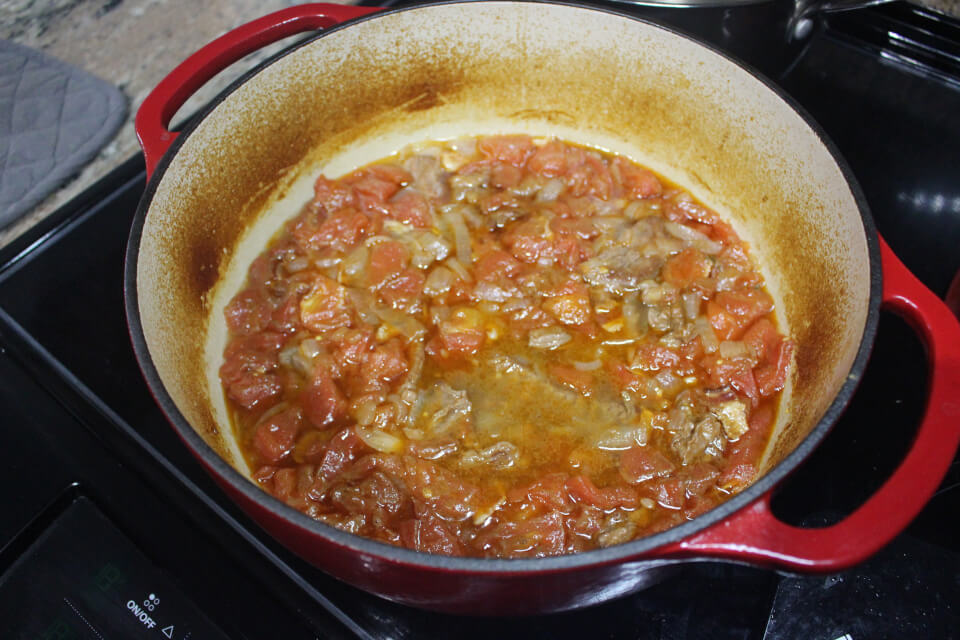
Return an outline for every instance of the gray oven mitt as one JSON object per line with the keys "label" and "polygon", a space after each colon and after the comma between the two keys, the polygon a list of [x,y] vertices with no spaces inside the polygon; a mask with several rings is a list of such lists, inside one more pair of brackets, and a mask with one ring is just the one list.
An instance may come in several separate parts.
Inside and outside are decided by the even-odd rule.
{"label": "gray oven mitt", "polygon": [[0,39],[0,228],[5,227],[27,212],[67,179],[79,171],[113,136],[124,120],[127,108],[126,99],[117,88],[79,69],[32,49]]}

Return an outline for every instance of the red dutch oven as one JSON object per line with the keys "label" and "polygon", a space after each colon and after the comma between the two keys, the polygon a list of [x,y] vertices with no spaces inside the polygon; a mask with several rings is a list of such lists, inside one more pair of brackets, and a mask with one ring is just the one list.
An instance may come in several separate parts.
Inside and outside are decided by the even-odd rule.
{"label": "red dutch oven", "polygon": [[[559,610],[597,603],[650,585],[671,564],[716,558],[803,572],[839,571],[877,552],[910,522],[937,488],[956,451],[960,434],[960,327],[944,304],[914,278],[875,232],[862,195],[849,170],[815,123],[771,85],[721,54],[666,29],[615,12],[574,5],[515,2],[461,2],[369,14],[372,9],[320,4],[292,7],[241,26],[195,53],[163,80],[143,104],[135,120],[150,178],[132,228],[126,263],[126,308],[136,355],[153,394],[181,438],[228,494],[278,541],[333,576],[394,601],[451,612],[514,614]],[[247,266],[273,233],[310,198],[312,181],[321,170],[333,178],[389,154],[410,142],[499,132],[551,135],[630,156],[684,186],[727,218],[750,244],[778,307],[780,323],[797,342],[795,363],[757,482],[729,501],[681,526],[619,546],[563,557],[501,560],[433,556],[362,539],[312,520],[256,488],[234,441],[216,371],[227,338],[222,308],[243,281]],[[915,440],[897,470],[875,494],[843,521],[825,528],[802,530],[779,521],[770,511],[771,490],[819,444],[850,399],[867,362],[881,306],[904,316],[920,334],[929,355],[930,384],[925,415]],[[250,74],[219,98],[189,130],[179,135],[167,129],[170,118],[191,93],[220,70],[249,52],[295,33],[321,29],[323,33]]]}

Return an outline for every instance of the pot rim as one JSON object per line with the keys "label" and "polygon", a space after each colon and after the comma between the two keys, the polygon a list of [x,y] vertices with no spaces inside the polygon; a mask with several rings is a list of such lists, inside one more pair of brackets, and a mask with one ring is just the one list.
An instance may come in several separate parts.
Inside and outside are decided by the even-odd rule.
{"label": "pot rim", "polygon": [[124,265],[124,294],[129,333],[137,360],[153,397],[182,440],[208,470],[257,507],[295,527],[322,538],[349,551],[396,563],[427,569],[485,574],[527,574],[550,573],[635,560],[661,560],[655,549],[688,538],[720,522],[764,496],[792,472],[817,447],[849,404],[869,359],[877,331],[882,285],[879,241],[867,201],[849,165],[822,128],[805,109],[753,67],[680,30],[614,9],[566,1],[497,0],[504,4],[549,4],[614,15],[685,38],[743,69],[797,113],[821,141],[840,170],[855,200],[866,237],[870,277],[867,317],[854,360],[842,386],[818,423],[793,451],[752,485],[708,512],[665,531],[612,547],[558,556],[505,559],[457,557],[424,553],[357,536],[320,522],[274,498],[228,464],[193,429],[170,397],[155,367],[147,345],[140,317],[137,275],[139,249],[147,214],[158,186],[176,154],[195,129],[238,88],[282,58],[354,24],[382,18],[399,12],[423,10],[436,6],[475,4],[474,0],[443,0],[420,5],[379,11],[332,27],[271,57],[237,79],[193,117],[160,160],[140,200],[131,227]]}

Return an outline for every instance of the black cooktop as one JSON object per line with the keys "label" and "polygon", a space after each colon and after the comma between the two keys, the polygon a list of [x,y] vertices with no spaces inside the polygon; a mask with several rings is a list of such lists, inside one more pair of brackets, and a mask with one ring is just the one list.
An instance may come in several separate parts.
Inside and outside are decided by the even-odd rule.
{"label": "black cooktop", "polygon": [[[271,541],[219,491],[169,428],[142,380],[127,337],[122,298],[122,266],[127,232],[145,181],[142,160],[134,157],[42,225],[0,252],[0,461],[6,481],[0,484],[0,631],[3,638],[268,638],[476,638],[493,636],[623,638],[797,638],[960,637],[960,543],[950,517],[960,511],[960,462],[956,461],[938,493],[910,528],[885,550],[862,566],[834,576],[791,576],[748,567],[706,562],[686,566],[650,590],[586,610],[510,620],[454,617],[411,609],[375,598],[325,576]],[[960,261],[960,23],[902,2],[818,17],[810,34],[798,45],[759,39],[744,47],[738,24],[775,28],[765,6],[720,10],[622,8],[694,33],[764,71],[818,120],[845,156],[865,193],[881,234],[921,280],[942,297]],[[810,526],[832,522],[850,512],[884,481],[909,445],[922,410],[926,378],[923,347],[902,320],[884,312],[872,358],[854,402],[821,447],[776,493],[773,509],[788,522]]]}

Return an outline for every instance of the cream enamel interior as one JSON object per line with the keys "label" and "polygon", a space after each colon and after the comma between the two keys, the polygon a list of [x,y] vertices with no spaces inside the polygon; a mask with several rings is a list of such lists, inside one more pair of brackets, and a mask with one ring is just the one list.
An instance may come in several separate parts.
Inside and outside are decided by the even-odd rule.
{"label": "cream enamel interior", "polygon": [[244,474],[249,475],[231,438],[217,372],[226,337],[222,308],[244,281],[246,267],[275,231],[310,198],[313,179],[321,170],[332,178],[390,154],[412,142],[500,132],[546,134],[626,155],[690,189],[698,198],[721,213],[751,245],[777,304],[780,323],[798,343],[795,368],[765,460],[767,470],[785,457],[815,427],[848,376],[867,320],[870,282],[867,242],[853,194],[831,155],[809,126],[773,92],[740,67],[684,38],[630,19],[586,8],[523,3],[470,3],[425,7],[375,17],[327,35],[272,64],[235,90],[191,133],[161,178],[146,217],[137,270],[140,313],[148,349],[164,386],[187,421],[216,450]]}

